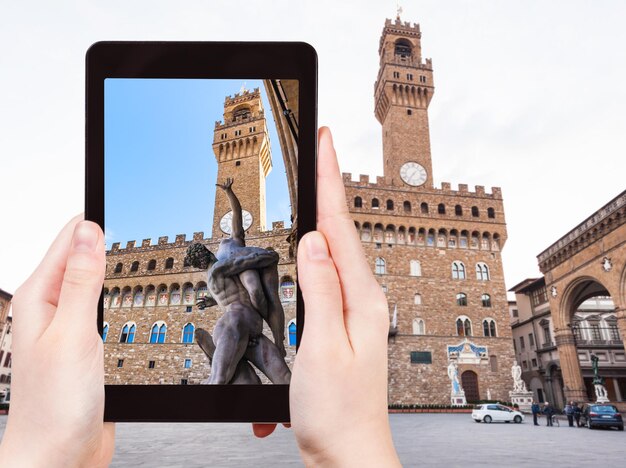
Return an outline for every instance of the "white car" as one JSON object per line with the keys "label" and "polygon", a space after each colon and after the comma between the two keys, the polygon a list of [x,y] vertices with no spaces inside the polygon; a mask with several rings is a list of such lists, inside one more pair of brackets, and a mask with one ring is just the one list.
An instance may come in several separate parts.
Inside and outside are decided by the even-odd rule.
{"label": "white car", "polygon": [[477,423],[482,421],[486,423],[497,422],[511,422],[520,423],[524,420],[524,416],[521,412],[499,404],[484,404],[476,407],[472,413],[472,417]]}

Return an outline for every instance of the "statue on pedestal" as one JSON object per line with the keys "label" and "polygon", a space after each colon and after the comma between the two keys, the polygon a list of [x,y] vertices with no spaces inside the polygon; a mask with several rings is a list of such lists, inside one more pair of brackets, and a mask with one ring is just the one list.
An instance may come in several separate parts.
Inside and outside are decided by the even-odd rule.
{"label": "statue on pedestal", "polygon": [[451,404],[454,406],[463,405],[467,404],[464,391],[459,381],[458,371],[458,367],[455,361],[451,361],[447,369],[449,377],[451,381]]}
{"label": "statue on pedestal", "polygon": [[515,405],[517,405],[520,411],[530,412],[533,398],[533,393],[527,390],[526,384],[522,379],[522,369],[515,360],[510,371],[513,378],[513,390],[509,392],[510,401]]}
{"label": "statue on pedestal", "polygon": [[591,353],[592,368],[594,372],[594,378],[592,382],[593,383],[596,395],[596,403],[605,403],[609,402],[607,389],[606,391],[604,378],[599,375],[599,357],[595,353]]}
{"label": "statue on pedestal", "polygon": [[521,379],[522,370],[518,363],[515,360],[511,370],[512,371],[512,375],[514,382],[514,387],[513,392],[526,392],[527,390],[525,382]]}

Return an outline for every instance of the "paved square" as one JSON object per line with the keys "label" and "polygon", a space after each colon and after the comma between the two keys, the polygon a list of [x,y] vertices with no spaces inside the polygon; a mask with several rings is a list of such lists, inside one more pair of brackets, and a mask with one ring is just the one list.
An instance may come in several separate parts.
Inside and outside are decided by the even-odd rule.
{"label": "paved square", "polygon": [[[566,421],[561,421],[561,427],[547,428],[543,418],[541,427],[534,427],[530,417],[521,425],[503,423],[479,424],[472,421],[469,414],[392,414],[390,418],[396,447],[404,466],[453,467],[504,466],[624,466],[626,461],[626,433],[613,430],[589,430],[585,428],[569,428]],[[281,427],[275,434],[264,440],[255,439],[248,424],[118,424],[116,453],[112,467],[138,466],[183,467],[217,466],[225,467],[301,466],[293,432]],[[0,434],[4,431],[7,416],[0,416]]]}

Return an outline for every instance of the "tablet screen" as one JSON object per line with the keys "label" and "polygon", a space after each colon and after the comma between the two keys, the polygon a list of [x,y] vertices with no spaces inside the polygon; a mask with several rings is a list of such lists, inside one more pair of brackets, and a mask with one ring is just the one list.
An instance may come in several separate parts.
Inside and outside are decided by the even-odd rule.
{"label": "tablet screen", "polygon": [[103,332],[106,385],[288,384],[296,347],[296,260],[298,111],[298,80],[275,80],[106,78],[104,88],[104,218],[107,259],[103,306]]}

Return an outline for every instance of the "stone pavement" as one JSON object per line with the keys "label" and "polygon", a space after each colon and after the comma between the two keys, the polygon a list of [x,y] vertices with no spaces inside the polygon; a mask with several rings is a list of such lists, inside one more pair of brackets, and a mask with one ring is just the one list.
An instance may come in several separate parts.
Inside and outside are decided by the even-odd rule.
{"label": "stone pavement", "polygon": [[[626,466],[626,432],[570,428],[561,420],[561,427],[547,428],[542,418],[542,427],[534,427],[530,417],[521,425],[500,423],[474,423],[469,414],[392,414],[390,418],[394,439],[401,461],[405,467],[419,466],[438,467],[530,466],[534,467],[555,466]],[[248,424],[118,424],[116,453],[112,466],[117,467],[140,466],[163,467],[247,467],[302,466],[292,431],[281,427],[275,434],[264,440],[255,439]],[[0,435],[3,431],[7,416],[0,416]]]}

